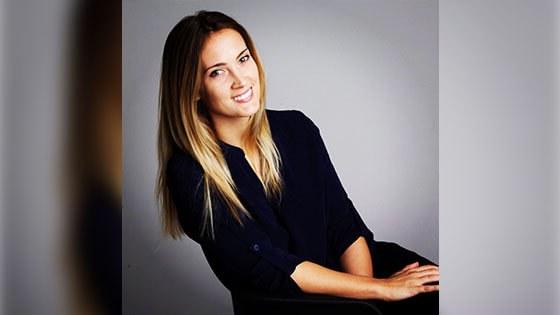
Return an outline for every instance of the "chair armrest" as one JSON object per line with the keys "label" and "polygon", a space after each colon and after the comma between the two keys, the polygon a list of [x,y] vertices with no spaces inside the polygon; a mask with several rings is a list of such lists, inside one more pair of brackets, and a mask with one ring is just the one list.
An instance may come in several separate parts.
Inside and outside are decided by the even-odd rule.
{"label": "chair armrest", "polygon": [[382,313],[376,305],[377,301],[373,300],[360,300],[336,297],[324,295],[308,294],[296,297],[289,297],[278,295],[264,294],[252,291],[240,291],[231,293],[234,310],[234,315],[247,315],[266,314],[273,315],[280,314],[297,315],[301,314],[310,315],[350,314],[357,315],[382,315]]}

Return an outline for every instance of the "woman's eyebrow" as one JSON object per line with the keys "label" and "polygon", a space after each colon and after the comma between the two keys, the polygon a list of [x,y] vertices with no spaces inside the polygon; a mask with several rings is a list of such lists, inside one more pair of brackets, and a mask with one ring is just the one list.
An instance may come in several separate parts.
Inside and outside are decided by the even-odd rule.
{"label": "woman's eyebrow", "polygon": [[[223,66],[227,64],[223,62],[221,62],[207,68],[204,72],[204,73],[208,71],[210,69],[214,67],[221,66]],[[246,48],[240,52],[236,58],[236,59],[240,57],[244,52],[248,50],[248,48]]]}

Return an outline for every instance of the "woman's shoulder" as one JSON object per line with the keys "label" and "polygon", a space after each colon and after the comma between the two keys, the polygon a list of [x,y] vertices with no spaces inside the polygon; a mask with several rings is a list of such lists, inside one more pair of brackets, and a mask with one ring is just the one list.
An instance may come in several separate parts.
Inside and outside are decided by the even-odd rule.
{"label": "woman's shoulder", "polygon": [[172,178],[175,177],[187,178],[193,181],[197,181],[201,178],[203,174],[202,169],[200,165],[190,154],[179,149],[175,149],[173,153],[169,159],[166,164],[166,172],[168,176]]}
{"label": "woman's shoulder", "polygon": [[311,119],[305,114],[301,111],[297,110],[275,110],[267,109],[266,111],[269,122],[272,129],[292,130],[296,132],[306,130],[316,130],[317,128]]}
{"label": "woman's shoulder", "polygon": [[267,110],[267,115],[269,119],[270,127],[274,140],[278,148],[283,153],[284,158],[295,159],[299,159],[303,157],[302,152],[305,152],[305,156],[314,155],[317,153],[322,141],[319,129],[307,115],[300,111],[296,110],[285,110],[281,111],[273,110]]}

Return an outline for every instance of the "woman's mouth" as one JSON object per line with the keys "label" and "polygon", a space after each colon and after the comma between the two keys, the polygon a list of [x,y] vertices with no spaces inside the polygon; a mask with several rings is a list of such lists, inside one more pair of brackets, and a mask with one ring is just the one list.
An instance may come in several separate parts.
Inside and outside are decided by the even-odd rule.
{"label": "woman's mouth", "polygon": [[248,90],[241,94],[237,96],[233,97],[234,101],[238,102],[239,103],[246,103],[250,101],[252,99],[253,93],[252,87],[248,89]]}

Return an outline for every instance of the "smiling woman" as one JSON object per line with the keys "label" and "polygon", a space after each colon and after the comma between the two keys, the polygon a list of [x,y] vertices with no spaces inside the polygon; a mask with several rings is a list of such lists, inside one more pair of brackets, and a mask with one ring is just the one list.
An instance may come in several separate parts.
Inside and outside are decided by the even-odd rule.
{"label": "smiling woman", "polygon": [[260,91],[259,80],[259,72],[257,66],[240,34],[236,31],[231,29],[223,29],[210,35],[204,44],[201,55],[201,62],[204,69],[201,92],[203,101],[209,105],[209,110],[214,122],[219,121],[215,126],[221,126],[225,124],[237,123],[256,113],[259,108]]}
{"label": "smiling woman", "polygon": [[[160,120],[158,134],[158,150],[160,166],[157,191],[162,206],[164,230],[175,239],[188,232],[180,223],[179,215],[185,213],[177,210],[169,192],[167,163],[176,152],[186,153],[195,160],[203,176],[197,186],[202,185],[203,203],[200,210],[203,220],[195,222],[201,225],[201,232],[213,236],[215,197],[219,198],[231,216],[241,225],[242,216],[251,216],[236,192],[235,183],[224,155],[223,145],[227,144],[243,148],[247,161],[250,161],[263,184],[267,198],[278,198],[281,190],[279,155],[271,136],[264,104],[265,87],[264,71],[254,44],[245,29],[232,19],[220,13],[201,12],[197,15],[185,18],[170,32],[164,48],[161,81],[160,108]],[[177,174],[171,173],[171,179]]]}
{"label": "smiling woman", "polygon": [[[206,40],[203,46],[200,59],[204,70],[201,89],[199,98],[208,106],[208,112],[211,117],[217,137],[226,142],[241,147],[245,147],[239,140],[247,140],[240,132],[244,131],[247,119],[259,111],[261,95],[259,72],[257,65],[242,37],[236,30],[226,28],[211,34]],[[261,181],[263,176],[260,172],[260,163],[255,148],[250,147],[250,141],[244,141],[248,143],[247,150],[251,154],[246,157]]]}
{"label": "smiling woman", "polygon": [[200,245],[212,269],[221,282],[232,292],[251,290],[292,297],[312,293],[366,300],[377,300],[385,314],[438,313],[439,268],[426,259],[393,243],[375,241],[372,233],[364,223],[342,186],[317,127],[309,118],[299,111],[275,111],[265,109],[265,82],[263,66],[250,36],[240,24],[222,13],[201,11],[180,21],[169,34],[163,51],[158,138],[159,169],[157,191],[161,207],[164,231],[173,238],[180,238],[185,234]]}

